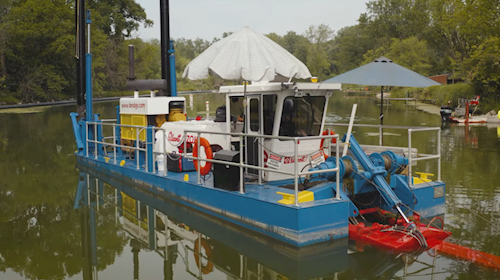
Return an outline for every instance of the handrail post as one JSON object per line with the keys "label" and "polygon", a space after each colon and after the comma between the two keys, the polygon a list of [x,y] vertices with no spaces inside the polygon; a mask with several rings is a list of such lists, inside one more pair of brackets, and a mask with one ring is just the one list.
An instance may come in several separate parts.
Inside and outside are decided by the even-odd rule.
{"label": "handrail post", "polygon": [[198,153],[197,158],[197,164],[198,168],[197,179],[198,184],[201,184],[201,160],[200,154],[201,156],[200,145],[200,132],[197,132],[197,149]]}
{"label": "handrail post", "polygon": [[98,157],[98,143],[96,142],[98,142],[97,138],[98,140],[97,129],[97,124],[95,124],[93,125],[94,129],[94,138],[95,138],[93,142],[94,142],[94,149],[95,159],[99,158]]}
{"label": "handrail post", "polygon": [[[258,137],[258,149],[257,149],[259,154],[258,157],[258,166],[260,167],[264,166],[262,164],[263,151],[262,153],[263,146],[262,141],[262,137]],[[261,185],[262,185],[262,174],[263,174],[262,170],[259,169],[258,172],[258,184]]]}
{"label": "handrail post", "polygon": [[239,146],[240,150],[240,164],[239,168],[240,176],[240,188],[239,192],[242,194],[244,194],[244,175],[243,168],[242,164],[244,164],[243,155],[243,136],[240,135],[240,142]]}
{"label": "handrail post", "polygon": [[295,206],[297,206],[299,205],[298,200],[298,140],[296,136],[294,139],[294,160],[295,158],[294,167],[294,181],[295,199]]}
{"label": "handrail post", "polygon": [[336,168],[338,169],[336,172],[336,199],[339,200],[340,200],[340,173],[339,175],[340,171],[339,165],[340,163],[339,156],[340,151],[339,146],[339,142],[337,138],[336,145]]}
{"label": "handrail post", "polygon": [[157,133],[160,128],[159,128],[152,126],[153,139],[152,142],[152,173],[156,174],[158,173],[157,171],[156,162],[157,152],[155,149],[156,131]]}
{"label": "handrail post", "polygon": [[438,176],[437,181],[440,182],[441,182],[441,129],[438,130],[437,151],[439,157],[438,160]]}
{"label": "handrail post", "polygon": [[166,143],[166,136],[165,129],[163,128],[161,128],[162,134],[163,144],[162,142],[163,148],[163,173],[162,175],[166,176],[168,175],[167,162],[168,158],[167,160]]}
{"label": "handrail post", "polygon": [[[328,157],[332,156],[332,151],[331,147],[332,141],[333,138],[329,138],[328,147]],[[338,158],[338,152],[340,151],[335,151],[337,152],[336,155]],[[338,141],[336,139],[336,145],[338,145]],[[319,147],[322,149],[323,149],[323,147]]]}
{"label": "handrail post", "polygon": [[146,153],[145,157],[146,161],[146,168],[148,172],[154,172],[154,151],[153,145],[154,141],[154,128],[153,126],[149,126],[146,130]]}
{"label": "handrail post", "polygon": [[379,146],[382,146],[383,144],[383,129],[381,124],[379,127]]}
{"label": "handrail post", "polygon": [[[183,141],[184,150],[183,148],[183,155],[182,159],[186,158],[187,152],[187,133],[184,129],[183,138],[181,139],[185,139]],[[164,144],[164,151],[165,153],[166,148]],[[164,142],[165,144],[165,135],[164,137]],[[165,168],[166,170],[166,167]]]}
{"label": "handrail post", "polygon": [[136,169],[139,169],[140,164],[139,163],[139,149],[138,151],[139,145],[139,129],[137,128],[135,128],[136,134],[136,148],[135,152],[136,156]]}
{"label": "handrail post", "polygon": [[408,129],[408,186],[411,187],[412,187],[412,152],[411,141],[412,129]]}
{"label": "handrail post", "polygon": [[113,124],[113,148],[114,160],[114,164],[118,163],[117,162],[116,153],[116,126],[117,125]]}
{"label": "handrail post", "polygon": [[183,156],[184,158],[187,154],[187,133],[188,132],[184,131],[183,138],[184,139],[183,143],[184,147],[183,152]]}
{"label": "handrail post", "polygon": [[86,129],[85,130],[85,139],[86,139],[85,143],[86,153],[86,157],[89,157],[89,149],[88,140],[89,142],[88,133],[88,128],[89,130],[88,122],[85,122]]}

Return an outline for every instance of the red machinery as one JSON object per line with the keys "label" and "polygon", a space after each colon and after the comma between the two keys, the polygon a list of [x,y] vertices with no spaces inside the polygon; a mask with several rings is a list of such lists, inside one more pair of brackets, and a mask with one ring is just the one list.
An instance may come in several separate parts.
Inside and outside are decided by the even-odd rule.
{"label": "red machinery", "polygon": [[[368,226],[361,222],[354,224],[349,224],[349,238],[356,241],[356,246],[358,250],[363,251],[363,246],[370,245],[383,249],[398,252],[422,252],[433,248],[437,253],[447,256],[470,261],[481,266],[493,269],[500,270],[500,257],[448,242],[444,241],[447,237],[451,236],[451,232],[432,226],[433,223],[437,218],[443,222],[441,218],[437,217],[430,221],[428,225],[420,222],[420,218],[418,214],[414,214],[412,222],[407,223],[401,218],[396,221],[395,218],[389,218],[388,223],[394,225],[382,224],[375,222]],[[366,215],[385,215],[391,212],[377,208],[362,209],[359,214]]]}

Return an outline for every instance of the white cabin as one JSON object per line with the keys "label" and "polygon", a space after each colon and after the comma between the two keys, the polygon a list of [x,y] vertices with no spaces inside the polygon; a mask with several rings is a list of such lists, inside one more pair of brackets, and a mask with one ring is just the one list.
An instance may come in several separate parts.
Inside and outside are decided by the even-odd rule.
{"label": "white cabin", "polygon": [[[341,84],[303,83],[254,83],[249,85],[226,86],[220,87],[219,92],[226,95],[225,110],[225,115],[223,108],[219,107],[215,118],[207,120],[167,121],[161,125],[165,132],[164,136],[160,131],[156,133],[155,152],[177,152],[184,141],[183,136],[185,130],[203,131],[201,137],[207,139],[214,152],[222,149],[239,151],[240,136],[210,134],[210,132],[237,133],[246,133],[244,156],[246,164],[294,172],[294,140],[256,138],[251,135],[286,136],[290,137],[319,136],[323,133],[328,101],[333,92],[341,90]],[[311,162],[310,155],[320,151],[320,139],[298,140],[298,167],[299,171]],[[293,178],[291,176],[274,172],[260,172],[248,168],[246,172],[246,177],[257,177],[260,173],[264,181],[274,181]],[[189,132],[187,136],[187,143],[196,144],[197,134]],[[183,99],[185,109],[185,99],[181,97],[150,97],[141,99],[160,99],[171,98],[177,102]],[[154,102],[144,102],[150,105]]]}

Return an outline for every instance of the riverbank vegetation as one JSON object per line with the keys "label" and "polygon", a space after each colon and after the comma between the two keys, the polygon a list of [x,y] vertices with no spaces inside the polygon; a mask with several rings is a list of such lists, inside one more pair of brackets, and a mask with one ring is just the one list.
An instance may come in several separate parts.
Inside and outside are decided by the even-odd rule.
{"label": "riverbank vegetation", "polygon": [[[494,103],[500,103],[500,36],[498,32],[500,25],[500,12],[495,1],[483,0],[469,1],[447,0],[375,0],[367,2],[367,11],[359,16],[358,24],[333,31],[328,25],[310,26],[306,31],[290,31],[283,35],[272,33],[267,36],[277,42],[306,64],[313,75],[323,80],[350,70],[369,62],[382,55],[390,58],[395,62],[426,76],[447,73],[455,80],[464,81],[465,85],[446,86],[441,89],[426,89],[418,91],[419,95],[432,95],[438,102],[455,99],[463,93],[467,96],[480,95]],[[5,0],[0,2],[0,103],[39,102],[73,98],[76,92],[75,71],[75,28],[74,1],[58,0]],[[141,79],[160,78],[160,40],[145,41],[133,35],[140,25],[152,25],[143,8],[133,0],[108,0],[104,1],[87,1],[92,13],[92,45],[94,90],[97,96],[105,96],[118,93],[123,89],[128,73],[127,53],[129,44],[135,45],[136,77]],[[179,90],[199,90],[216,89],[225,82],[212,77],[201,81],[192,81],[181,78],[182,71],[189,62],[220,38],[209,40],[202,39],[174,38],[176,51],[178,86]],[[227,31],[221,38],[232,34]]]}

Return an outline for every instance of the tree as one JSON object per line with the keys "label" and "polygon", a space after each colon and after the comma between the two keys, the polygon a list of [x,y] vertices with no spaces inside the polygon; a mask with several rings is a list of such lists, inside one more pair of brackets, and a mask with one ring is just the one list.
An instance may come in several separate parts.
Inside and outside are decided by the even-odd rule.
{"label": "tree", "polygon": [[138,30],[140,23],[143,23],[146,28],[152,26],[153,22],[149,19],[147,17],[143,7],[134,0],[105,0],[101,1],[89,1],[88,5],[92,12],[93,23],[109,37],[130,38],[133,32]]}
{"label": "tree", "polygon": [[284,44],[283,37],[275,33],[270,33],[266,35],[266,36],[278,44],[283,47],[285,47]]}
{"label": "tree", "polygon": [[429,16],[427,9],[428,0],[376,0],[367,2],[367,13],[360,15],[360,21],[369,26],[368,30],[372,38],[393,38],[404,39],[413,36],[418,36],[425,33],[429,25]]}
{"label": "tree", "polygon": [[13,23],[9,29],[9,39],[7,43],[6,66],[9,70],[9,77],[11,89],[17,91],[19,97],[25,101],[46,100],[51,100],[56,98],[68,88],[73,77],[73,67],[74,37],[72,33],[74,21],[74,16],[65,0],[26,0],[16,2],[12,7],[9,14],[9,20]]}
{"label": "tree", "polygon": [[330,77],[330,63],[327,55],[333,46],[333,40],[334,31],[326,25],[322,24],[318,26],[310,26],[305,33],[305,37],[309,40],[310,43],[307,54],[307,60],[306,64],[311,72],[312,76],[317,76],[321,80]]}
{"label": "tree", "polygon": [[374,47],[374,40],[372,40],[364,30],[362,25],[358,24],[353,26],[345,27],[339,30],[334,40],[334,48],[328,53],[331,63],[331,69],[332,74],[340,74],[358,67],[363,62],[363,54]]}
{"label": "tree", "polygon": [[419,40],[415,37],[411,37],[403,40],[393,38],[389,47],[381,47],[374,51],[372,50],[368,51],[364,56],[364,60],[363,65],[372,62],[381,56],[385,56],[394,62],[402,66],[421,74],[425,76],[429,75],[430,67],[429,61],[430,59],[430,54],[427,46],[427,42]]}
{"label": "tree", "polygon": [[304,63],[308,62],[307,61],[307,56],[308,48],[310,44],[309,40],[304,36],[300,35],[293,31],[288,31],[283,38],[283,45],[285,49],[286,49],[301,61]]}
{"label": "tree", "polygon": [[307,61],[307,56],[309,47],[311,44],[308,39],[304,36],[300,35],[293,31],[288,31],[286,35],[282,36],[278,35],[275,33],[271,33],[266,36],[273,40],[293,55],[298,59],[304,63],[308,62]]}
{"label": "tree", "polygon": [[500,99],[500,37],[491,37],[484,40],[484,42],[479,45],[472,48],[470,57],[466,58],[459,67],[463,76],[467,78],[468,81],[472,82],[476,89],[477,90],[488,96],[494,96],[498,102]]}
{"label": "tree", "polygon": [[5,0],[0,3],[0,70],[0,79],[7,77],[7,71],[5,61],[5,56],[7,37],[9,27],[11,24],[9,17],[10,11],[12,7],[12,0]]}

